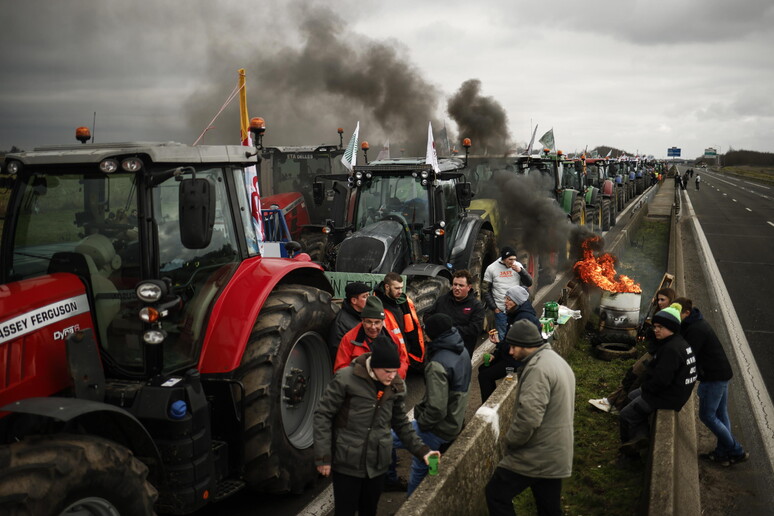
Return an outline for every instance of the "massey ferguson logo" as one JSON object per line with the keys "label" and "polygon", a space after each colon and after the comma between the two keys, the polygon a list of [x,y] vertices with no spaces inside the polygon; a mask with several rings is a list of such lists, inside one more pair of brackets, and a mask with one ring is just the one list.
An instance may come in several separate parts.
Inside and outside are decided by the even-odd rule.
{"label": "massey ferguson logo", "polygon": [[65,340],[67,336],[80,330],[80,326],[78,324],[65,328],[59,331],[54,331],[54,340]]}

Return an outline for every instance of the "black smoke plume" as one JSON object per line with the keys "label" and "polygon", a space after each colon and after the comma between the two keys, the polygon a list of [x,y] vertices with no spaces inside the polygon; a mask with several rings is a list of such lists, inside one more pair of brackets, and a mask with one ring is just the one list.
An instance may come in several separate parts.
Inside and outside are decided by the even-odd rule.
{"label": "black smoke plume", "polygon": [[463,83],[455,94],[448,100],[447,107],[448,113],[457,124],[460,138],[471,138],[475,154],[503,155],[508,151],[510,140],[510,134],[507,126],[508,122],[507,114],[501,104],[492,97],[485,97],[481,95],[481,81],[477,79],[469,79]]}
{"label": "black smoke plume", "polygon": [[[374,149],[387,138],[391,140],[393,157],[400,155],[400,149],[404,148],[407,155],[424,156],[428,121],[432,121],[436,135],[442,126],[434,117],[439,104],[440,92],[436,86],[427,81],[397,46],[372,40],[344,29],[346,22],[328,8],[314,7],[299,15],[300,47],[282,46],[277,50],[270,45],[258,45],[246,68],[248,101],[251,116],[261,116],[266,120],[267,128],[264,145],[307,145],[338,142],[337,127],[344,128],[344,145],[349,140],[356,122],[360,121],[360,141],[369,140]],[[199,126],[204,126],[214,110],[221,104],[225,93],[210,90],[201,92],[193,102]],[[212,58],[213,66],[230,61],[223,53],[226,49],[220,44],[218,58]],[[237,67],[222,73],[235,76]],[[280,41],[293,40],[292,34],[286,34]],[[228,141],[237,140],[229,132]],[[203,143],[225,143],[210,140]],[[220,121],[219,126],[232,124]]]}

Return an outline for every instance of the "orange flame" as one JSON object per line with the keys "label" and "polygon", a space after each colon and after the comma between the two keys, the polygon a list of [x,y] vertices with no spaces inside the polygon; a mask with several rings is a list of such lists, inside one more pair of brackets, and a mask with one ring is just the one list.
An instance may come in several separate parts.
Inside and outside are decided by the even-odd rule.
{"label": "orange flame", "polygon": [[606,291],[620,293],[641,293],[641,289],[640,285],[626,275],[618,275],[614,269],[615,258],[607,252],[595,257],[590,245],[599,240],[599,237],[592,237],[582,242],[583,254],[583,260],[579,261],[574,265],[574,269],[578,277],[585,283],[595,285]]}

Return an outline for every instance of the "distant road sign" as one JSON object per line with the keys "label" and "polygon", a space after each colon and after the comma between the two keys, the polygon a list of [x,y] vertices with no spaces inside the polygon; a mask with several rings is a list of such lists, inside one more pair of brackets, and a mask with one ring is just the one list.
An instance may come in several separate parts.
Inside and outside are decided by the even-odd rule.
{"label": "distant road sign", "polygon": [[706,150],[705,148],[704,155],[706,157],[716,157],[717,155],[717,149],[711,148],[707,148]]}
{"label": "distant road sign", "polygon": [[668,157],[677,157],[681,156],[681,149],[676,147],[673,147],[668,149]]}

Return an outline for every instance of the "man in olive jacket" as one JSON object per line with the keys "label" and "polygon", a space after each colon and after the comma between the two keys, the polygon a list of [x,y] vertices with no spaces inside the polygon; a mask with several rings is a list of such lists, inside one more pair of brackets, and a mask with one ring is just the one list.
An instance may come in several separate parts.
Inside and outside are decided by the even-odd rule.
{"label": "man in olive jacket", "polygon": [[356,511],[361,516],[375,515],[387,470],[391,462],[392,438],[390,427],[395,430],[412,454],[427,461],[430,455],[441,455],[436,451],[432,451],[419,439],[407,417],[405,407],[406,383],[396,374],[401,364],[397,350],[387,337],[379,336],[371,343],[371,352],[359,356],[348,366],[339,370],[324,392],[314,416],[315,458],[318,471],[324,476],[333,475],[335,515],[354,515]]}
{"label": "man in olive jacket", "polygon": [[[454,440],[461,432],[468,403],[471,374],[471,360],[462,338],[451,317],[445,314],[440,313],[430,316],[425,323],[425,334],[432,339],[428,344],[426,363],[424,373],[426,389],[424,397],[414,408],[415,419],[414,428],[421,440],[433,450],[438,450],[444,445]],[[419,458],[413,458],[407,493],[409,497],[428,473],[428,467]],[[393,444],[401,445],[399,440]]]}
{"label": "man in olive jacket", "polygon": [[518,373],[518,381],[513,418],[504,441],[504,455],[486,487],[486,496],[489,513],[494,516],[515,514],[512,501],[514,496],[531,487],[539,515],[561,515],[561,479],[571,476],[574,440],[573,435],[573,424],[575,389],[575,378],[572,369],[542,338],[541,334],[532,322],[523,319],[514,323],[508,332],[505,340],[510,346],[510,356],[524,363]]}

